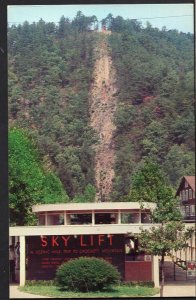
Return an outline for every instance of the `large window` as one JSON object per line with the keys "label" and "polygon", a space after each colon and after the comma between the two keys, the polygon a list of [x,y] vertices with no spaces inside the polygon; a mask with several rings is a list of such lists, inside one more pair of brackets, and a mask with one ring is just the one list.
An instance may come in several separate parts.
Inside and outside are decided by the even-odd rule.
{"label": "large window", "polygon": [[41,225],[45,225],[45,214],[40,214],[38,217],[38,224]]}
{"label": "large window", "polygon": [[195,205],[191,205],[190,208],[190,214],[191,216],[195,216]]}
{"label": "large window", "polygon": [[64,223],[64,218],[63,214],[55,213],[51,214],[48,214],[47,217],[47,225],[63,225]]}
{"label": "large window", "polygon": [[189,189],[189,199],[192,199],[192,189]]}
{"label": "large window", "polygon": [[146,212],[142,212],[141,215],[141,223],[151,223],[152,222],[151,218],[151,214]]}
{"label": "large window", "polygon": [[186,205],[185,208],[186,216],[190,216],[190,210],[188,205]]}
{"label": "large window", "polygon": [[189,192],[190,191],[186,190],[186,200],[190,199],[189,198]]}
{"label": "large window", "polygon": [[185,215],[185,206],[181,206],[180,208],[183,218]]}
{"label": "large window", "polygon": [[185,190],[182,190],[182,201],[186,200],[185,199]]}
{"label": "large window", "polygon": [[138,212],[132,212],[128,213],[121,213],[121,223],[124,224],[136,223],[140,223],[140,217]]}
{"label": "large window", "polygon": [[85,225],[92,224],[92,215],[90,214],[68,214],[67,217],[67,224],[70,225]]}
{"label": "large window", "polygon": [[116,213],[95,213],[95,224],[117,224],[118,214]]}

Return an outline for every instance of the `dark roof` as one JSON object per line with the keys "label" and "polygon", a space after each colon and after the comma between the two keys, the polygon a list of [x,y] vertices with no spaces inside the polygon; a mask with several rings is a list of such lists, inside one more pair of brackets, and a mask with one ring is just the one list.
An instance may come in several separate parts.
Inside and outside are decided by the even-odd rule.
{"label": "dark roof", "polygon": [[182,178],[176,193],[176,196],[178,196],[183,184],[184,184],[184,181],[186,181],[195,193],[195,176],[185,176]]}

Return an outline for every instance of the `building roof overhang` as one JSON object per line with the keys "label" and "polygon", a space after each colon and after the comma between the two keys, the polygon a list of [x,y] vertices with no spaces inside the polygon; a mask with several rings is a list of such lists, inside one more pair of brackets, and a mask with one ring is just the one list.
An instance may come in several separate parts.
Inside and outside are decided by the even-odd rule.
{"label": "building roof overhang", "polygon": [[[56,235],[54,236],[61,235],[79,235],[114,234],[136,234],[140,233],[142,229],[147,231],[153,227],[158,227],[162,224],[151,224],[117,224],[97,225],[93,225],[95,226],[89,225],[61,225],[55,226],[57,225],[49,226],[15,226],[9,228],[9,236],[47,236]],[[185,228],[192,228],[193,224],[185,223]]]}
{"label": "building roof overhang", "polygon": [[149,229],[153,226],[160,226],[160,224],[141,224],[113,224],[89,225],[61,225],[39,226],[15,226],[9,228],[9,236],[35,236],[68,235],[83,235],[106,234],[128,234],[140,233],[142,229]]}
{"label": "building roof overhang", "polygon": [[69,203],[49,204],[45,204],[35,205],[31,208],[34,213],[58,211],[79,211],[93,211],[98,210],[96,211],[103,210],[111,211],[118,210],[130,210],[139,209],[137,210],[143,209],[147,209],[152,210],[156,208],[156,204],[154,203],[147,202],[143,202],[142,205],[138,202],[95,202],[91,203]]}

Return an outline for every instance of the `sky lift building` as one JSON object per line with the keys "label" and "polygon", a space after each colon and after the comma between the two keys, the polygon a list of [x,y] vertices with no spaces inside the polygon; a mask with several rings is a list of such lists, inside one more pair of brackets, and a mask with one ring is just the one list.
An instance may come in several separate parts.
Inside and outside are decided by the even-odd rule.
{"label": "sky lift building", "polygon": [[24,285],[26,280],[47,280],[54,279],[56,270],[60,264],[74,258],[82,256],[92,256],[105,259],[117,267],[120,273],[123,281],[153,281],[155,286],[159,286],[159,266],[158,257],[152,256],[145,252],[139,251],[139,241],[135,235],[141,232],[141,228],[148,229],[152,226],[150,216],[150,212],[156,207],[154,203],[143,203],[142,209],[138,202],[104,202],[100,203],[75,203],[55,204],[35,205],[32,209],[37,216],[38,222],[37,226],[20,226],[10,227],[10,244],[15,245],[19,240],[20,244],[19,281],[21,286]]}

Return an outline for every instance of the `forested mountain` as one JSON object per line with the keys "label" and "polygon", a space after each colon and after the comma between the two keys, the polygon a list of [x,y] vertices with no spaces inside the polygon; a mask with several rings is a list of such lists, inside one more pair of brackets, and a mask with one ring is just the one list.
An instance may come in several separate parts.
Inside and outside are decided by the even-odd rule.
{"label": "forested mountain", "polygon": [[[153,28],[150,24],[144,29],[139,22],[108,15],[102,22],[109,34],[105,35],[97,30],[97,20],[96,16],[86,17],[80,11],[72,21],[62,17],[58,25],[41,20],[37,23],[30,24],[26,22],[22,25],[12,26],[8,29],[9,113],[9,121],[10,127],[26,128],[35,140],[43,160],[49,162],[50,169],[58,175],[69,197],[75,201],[85,201],[84,196],[90,201],[94,200],[96,183],[95,156],[96,145],[100,143],[101,137],[92,125],[92,85],[97,83],[93,75],[96,62],[100,55],[101,43],[106,43],[109,62],[115,70],[115,79],[112,84],[116,89],[110,97],[115,97],[117,103],[112,113],[115,130],[112,134],[112,141],[115,156],[113,186],[113,190],[106,200],[117,201],[125,199],[131,188],[131,177],[142,160],[147,157],[158,163],[168,176],[171,185],[176,186],[181,176],[194,174],[194,71],[193,35],[171,30]],[[107,92],[112,87],[103,82],[102,92]],[[96,115],[95,104],[93,114]]]}
{"label": "forested mountain", "polygon": [[[149,157],[154,161],[161,165],[165,172],[168,176],[171,184],[175,187],[178,182],[180,177],[184,174],[194,174],[194,110],[193,106],[194,98],[194,68],[193,35],[181,33],[175,30],[167,31],[165,27],[161,31],[156,28],[152,28],[149,22],[146,29],[142,29],[140,25],[137,21],[124,20],[121,17],[113,18],[109,15],[106,19],[106,23],[108,27],[113,33],[109,37],[112,59],[117,71],[117,82],[119,91],[118,98],[119,104],[115,120],[117,128],[116,135],[116,142],[117,160],[116,164],[114,188],[117,198],[124,194],[126,195],[131,186],[131,175],[139,162],[145,157]],[[122,184],[127,177],[127,185]]]}
{"label": "forested mountain", "polygon": [[36,138],[41,152],[44,157],[48,158],[64,184],[66,190],[70,197],[83,192],[88,184],[93,184],[94,180],[93,171],[93,153],[91,146],[95,139],[93,130],[89,127],[89,111],[88,96],[92,75],[94,60],[92,52],[95,41],[95,37],[85,31],[87,27],[92,21],[85,17],[83,23],[88,21],[86,28],[82,29],[81,23],[77,24],[77,19],[81,18],[79,13],[72,23],[62,17],[58,27],[51,23],[46,23],[42,20],[35,24],[29,24],[26,22],[22,25],[10,28],[8,32],[9,66],[9,94],[10,124],[14,123],[15,125],[29,129]]}

